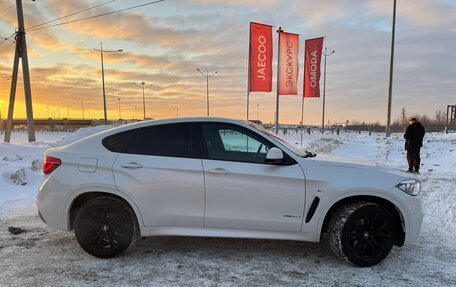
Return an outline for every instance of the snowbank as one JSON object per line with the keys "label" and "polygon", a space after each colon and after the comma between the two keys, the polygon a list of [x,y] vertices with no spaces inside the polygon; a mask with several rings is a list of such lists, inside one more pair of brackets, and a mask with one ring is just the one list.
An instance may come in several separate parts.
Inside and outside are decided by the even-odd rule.
{"label": "snowbank", "polygon": [[[40,165],[43,153],[47,148],[57,145],[66,144],[107,128],[107,126],[80,130],[74,133],[37,133],[38,142],[33,144],[26,143],[26,134],[15,133],[12,144],[0,144],[0,286],[55,285],[88,286],[100,285],[115,286],[125,285],[172,286],[273,286],[331,285],[394,286],[456,286],[456,134],[426,134],[422,155],[421,182],[426,214],[421,235],[416,245],[394,248],[386,260],[374,267],[362,269],[351,267],[335,257],[325,242],[318,244],[288,241],[166,237],[150,238],[139,243],[123,255],[112,260],[102,260],[91,257],[79,248],[72,233],[54,230],[44,225],[37,216],[34,201],[42,177]],[[370,160],[405,170],[407,166],[402,136],[397,134],[389,138],[377,135],[357,134],[325,135],[314,134],[305,136],[303,148],[311,151]],[[26,233],[13,235],[8,232],[8,226],[16,226],[26,229]],[[288,135],[284,137],[293,144],[300,145],[300,134]]]}

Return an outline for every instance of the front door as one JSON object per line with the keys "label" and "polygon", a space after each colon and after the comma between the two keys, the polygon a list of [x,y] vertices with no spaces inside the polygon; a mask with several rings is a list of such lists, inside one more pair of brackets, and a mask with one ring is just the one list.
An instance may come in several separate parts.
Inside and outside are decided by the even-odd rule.
{"label": "front door", "polygon": [[261,136],[243,127],[231,124],[221,123],[200,123],[203,137],[203,165],[205,177],[206,205],[205,214],[205,227],[228,228],[239,228],[280,231],[300,231],[304,212],[305,184],[303,172],[297,163],[287,156],[284,164],[276,165],[265,163],[267,151],[274,145]]}

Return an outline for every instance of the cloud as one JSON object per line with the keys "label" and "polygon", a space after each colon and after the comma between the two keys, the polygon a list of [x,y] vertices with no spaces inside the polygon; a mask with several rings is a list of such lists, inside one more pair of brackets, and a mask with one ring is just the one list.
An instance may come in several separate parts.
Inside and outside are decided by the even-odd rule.
{"label": "cloud", "polygon": [[[209,0],[191,0],[190,2],[196,4],[194,5],[199,5],[209,7],[218,6],[239,7],[249,6],[252,7],[256,7],[260,6],[258,1],[256,0],[233,0],[229,1]],[[265,0],[261,1],[261,6],[270,6],[268,7],[279,5],[281,1],[279,0]]]}
{"label": "cloud", "polygon": [[[309,1],[276,0],[266,1],[237,0],[231,1],[198,0],[184,1],[164,1],[148,8],[68,25],[28,33],[31,58],[34,99],[44,104],[57,105],[59,101],[71,102],[77,96],[90,95],[94,115],[99,116],[100,98],[96,92],[101,86],[99,53],[92,50],[102,41],[107,46],[124,48],[124,53],[105,54],[107,90],[115,93],[110,104],[115,110],[116,98],[120,97],[125,109],[142,105],[142,95],[132,82],[144,80],[154,85],[147,91],[150,116],[163,117],[174,115],[173,106],[179,105],[181,115],[201,115],[205,113],[205,79],[196,72],[196,67],[220,73],[210,81],[211,109],[215,115],[243,118],[245,114],[248,38],[248,21],[258,21],[284,27],[288,31],[302,33],[304,38],[326,35],[325,46],[337,52],[328,59],[326,88],[327,118],[334,122],[354,119],[385,122],[391,34],[392,1],[313,0]],[[427,112],[446,105],[454,96],[453,80],[456,75],[456,61],[452,49],[456,44],[456,6],[447,0],[432,1],[419,0],[412,2],[398,1],[398,8],[393,96],[393,118],[403,106],[415,113]],[[26,22],[28,26],[94,5],[92,1],[50,1],[26,3]],[[274,118],[276,96],[272,93],[251,93],[251,106],[260,105],[260,117],[268,122]],[[281,122],[299,122],[301,101],[299,97],[281,97]],[[305,121],[317,124],[321,121],[321,99],[305,99]],[[1,31],[13,30],[16,20],[13,12],[0,19]],[[110,11],[128,5],[119,1],[116,6],[104,7],[74,18]],[[301,47],[300,61],[302,66],[303,51]]]}
{"label": "cloud", "polygon": [[[453,23],[456,19],[455,10],[455,6],[451,4],[451,1],[435,1],[417,0],[412,2],[402,1],[397,1],[397,17],[398,21],[405,21],[409,24],[415,27],[441,27]],[[368,1],[367,8],[372,15],[381,15],[392,16],[393,5],[392,2],[384,1]]]}

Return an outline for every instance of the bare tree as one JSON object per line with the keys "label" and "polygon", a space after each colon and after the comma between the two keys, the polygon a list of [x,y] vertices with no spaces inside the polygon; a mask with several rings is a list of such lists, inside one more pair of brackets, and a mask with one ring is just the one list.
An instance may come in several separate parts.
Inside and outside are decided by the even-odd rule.
{"label": "bare tree", "polygon": [[446,111],[441,110],[437,110],[434,115],[434,119],[435,123],[436,124],[440,126],[444,126],[446,121]]}

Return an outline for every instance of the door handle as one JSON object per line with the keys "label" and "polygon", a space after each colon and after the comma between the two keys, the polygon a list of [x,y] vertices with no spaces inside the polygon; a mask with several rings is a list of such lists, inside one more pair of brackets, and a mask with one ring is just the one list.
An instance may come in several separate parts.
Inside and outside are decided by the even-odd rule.
{"label": "door handle", "polygon": [[131,162],[129,163],[124,164],[120,165],[124,168],[131,169],[138,169],[143,167],[142,165],[135,162]]}
{"label": "door handle", "polygon": [[230,172],[222,168],[216,168],[214,169],[209,169],[208,172],[215,174],[229,174]]}

